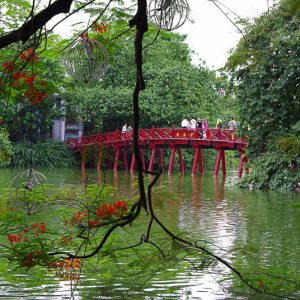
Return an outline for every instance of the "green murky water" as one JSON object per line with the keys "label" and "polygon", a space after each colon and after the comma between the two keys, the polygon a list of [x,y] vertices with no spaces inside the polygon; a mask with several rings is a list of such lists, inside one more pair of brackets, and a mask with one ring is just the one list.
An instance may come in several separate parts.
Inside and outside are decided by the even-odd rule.
{"label": "green murky water", "polygon": [[[291,283],[300,279],[300,195],[290,192],[258,191],[241,190],[234,187],[237,176],[236,172],[229,172],[226,180],[213,178],[212,173],[208,173],[203,177],[192,177],[188,174],[184,176],[162,176],[154,192],[155,210],[168,228],[194,240],[205,240],[213,244],[212,249],[219,255],[227,259],[235,266],[243,270],[246,276],[251,273],[253,282],[260,287],[270,287],[277,292],[292,290],[294,300],[299,296],[299,287]],[[256,295],[241,285],[239,281],[230,277],[230,271],[221,264],[213,264],[202,271],[193,269],[185,260],[164,264],[160,262],[156,264],[154,256],[153,261],[154,268],[148,268],[149,264],[145,264],[145,270],[123,269],[124,262],[120,259],[112,264],[109,260],[98,267],[93,261],[93,266],[83,270],[78,282],[64,280],[38,267],[31,273],[20,269],[14,269],[4,261],[0,261],[0,298],[5,299],[205,299],[276,299],[275,297],[261,294]],[[90,182],[104,181],[117,187],[120,196],[133,194],[135,190],[136,178],[125,172],[113,173],[108,171],[98,177],[93,170],[87,170]],[[47,176],[50,183],[58,187],[62,187],[71,184],[80,185],[82,181],[80,170],[57,170],[40,170]],[[0,188],[8,186],[16,170],[0,170]],[[142,234],[145,230],[147,216],[142,216],[136,227],[128,229]],[[154,227],[155,239],[161,243],[165,243],[165,237]],[[134,255],[136,260],[147,250],[142,250]],[[197,262],[197,257],[191,254],[186,259]],[[133,254],[125,253],[125,260]],[[271,273],[267,277],[264,273]]]}

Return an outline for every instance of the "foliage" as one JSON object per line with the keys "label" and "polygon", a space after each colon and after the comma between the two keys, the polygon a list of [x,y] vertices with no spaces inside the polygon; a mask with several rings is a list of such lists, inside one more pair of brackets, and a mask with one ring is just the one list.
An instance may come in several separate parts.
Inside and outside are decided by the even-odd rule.
{"label": "foliage", "polygon": [[295,137],[284,137],[272,141],[272,144],[277,146],[269,147],[266,153],[255,159],[251,160],[250,166],[251,170],[249,175],[245,176],[240,182],[240,186],[244,187],[257,188],[286,189],[284,190],[299,189],[300,177],[300,157],[299,152],[300,139]]}
{"label": "foliage", "polygon": [[[116,195],[110,187],[102,187],[98,185],[86,185],[85,189],[72,187],[72,198],[77,193],[77,207],[71,208],[67,210],[60,206],[56,206],[56,201],[62,197],[66,199],[65,191],[56,191],[55,198],[57,199],[51,204],[52,208],[52,213],[46,212],[34,215],[28,215],[23,212],[13,208],[3,209],[0,212],[0,233],[2,237],[3,243],[8,251],[7,255],[12,258],[22,267],[30,268],[36,265],[46,266],[51,270],[58,270],[59,273],[73,268],[80,269],[80,260],[62,259],[56,259],[52,257],[51,253],[57,252],[57,255],[63,249],[71,252],[80,248],[81,241],[97,239],[94,231],[99,231],[99,227],[111,224],[121,219],[128,209],[127,203],[121,199],[116,199]],[[92,236],[86,238],[81,235],[84,227],[89,228],[89,233]],[[92,246],[85,247],[85,251],[94,247],[94,243],[90,243]]]}
{"label": "foliage", "polygon": [[256,152],[261,152],[263,145],[268,145],[269,140],[276,136],[284,136],[299,119],[300,109],[300,91],[299,80],[300,72],[299,68],[300,60],[300,49],[299,45],[300,31],[299,19],[295,18],[295,13],[285,10],[283,4],[276,7],[255,20],[254,24],[249,26],[246,30],[245,38],[241,39],[237,47],[230,56],[227,64],[227,68],[235,79],[238,85],[238,93],[240,117],[242,120],[242,127],[246,130],[249,125],[251,130],[247,133],[249,136],[249,148]]}
{"label": "foliage", "polygon": [[10,137],[12,141],[20,141],[22,140],[34,142],[46,138],[50,131],[53,119],[58,114],[54,107],[54,99],[49,96],[58,90],[57,87],[63,77],[63,70],[57,58],[53,57],[53,50],[56,46],[58,39],[54,36],[49,36],[47,43],[48,50],[44,51],[44,45],[37,49],[25,47],[23,51],[17,48],[12,47],[5,50],[0,50],[1,71],[0,86],[0,115],[4,121],[4,125],[8,130]]}
{"label": "foliage", "polygon": [[[155,126],[179,126],[183,117],[206,117],[217,114],[217,96],[213,88],[215,74],[203,66],[192,66],[190,56],[190,51],[184,41],[184,37],[174,33],[161,33],[154,44],[148,45],[154,38],[155,31],[153,27],[145,40],[144,74],[147,88],[142,92],[140,101],[141,113],[141,127],[145,128]],[[102,82],[87,87],[77,84],[68,88],[65,94],[66,101],[71,115],[78,118],[81,116],[87,124],[88,128],[92,128],[96,131],[103,130],[114,130],[121,127],[124,122],[132,123],[132,113],[128,108],[131,104],[134,71],[131,67],[133,60],[133,52],[132,41],[129,39],[113,49],[110,68]],[[110,115],[113,110],[114,116]]]}
{"label": "foliage", "polygon": [[1,128],[0,129],[0,167],[3,167],[10,164],[11,158],[13,151],[11,143],[8,137],[8,134],[5,129]]}
{"label": "foliage", "polygon": [[30,1],[26,0],[9,0],[11,1],[0,0],[0,10],[1,14],[0,25],[0,33],[1,33],[5,30],[13,30],[21,26],[26,19],[30,13],[31,9],[31,5]]}
{"label": "foliage", "polygon": [[30,167],[69,167],[74,165],[74,159],[71,153],[63,143],[54,141],[48,141],[44,142],[39,142],[35,144],[27,143],[18,143],[13,145],[13,154],[11,166],[15,167],[27,168]]}

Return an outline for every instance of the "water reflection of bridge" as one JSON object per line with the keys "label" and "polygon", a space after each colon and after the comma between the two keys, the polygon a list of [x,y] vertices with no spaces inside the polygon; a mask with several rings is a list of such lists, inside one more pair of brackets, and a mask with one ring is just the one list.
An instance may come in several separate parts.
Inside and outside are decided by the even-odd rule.
{"label": "water reflection of bridge", "polygon": [[[163,156],[163,149],[169,149],[171,152],[168,167],[168,174],[172,174],[176,153],[178,154],[180,175],[184,173],[183,149],[188,148],[194,149],[194,155],[192,167],[192,175],[195,175],[198,167],[200,174],[204,174],[203,149],[213,149],[217,151],[217,154],[214,171],[214,176],[218,175],[219,169],[221,163],[223,175],[226,175],[226,168],[225,151],[236,151],[240,153],[240,162],[239,166],[238,177],[242,177],[243,167],[247,160],[244,153],[247,142],[244,138],[239,137],[236,131],[231,130],[211,129],[202,130],[170,128],[153,128],[149,129],[141,129],[138,134],[140,150],[140,154],[143,166],[146,170],[145,151],[151,151],[150,159],[147,170],[153,171],[156,156],[158,155],[158,164],[164,169]],[[68,144],[74,152],[80,152],[82,159],[81,169],[85,169],[87,153],[92,147],[98,155],[97,162],[97,169],[100,169],[104,159],[109,156],[104,154],[109,150],[113,152],[113,159],[114,161],[113,168],[116,172],[122,159],[125,170],[134,171],[136,162],[133,150],[132,133],[123,133],[117,130],[115,132],[101,133],[82,137],[72,141]],[[127,159],[129,153],[131,157],[130,166],[129,165]],[[109,166],[110,161],[106,162]]]}

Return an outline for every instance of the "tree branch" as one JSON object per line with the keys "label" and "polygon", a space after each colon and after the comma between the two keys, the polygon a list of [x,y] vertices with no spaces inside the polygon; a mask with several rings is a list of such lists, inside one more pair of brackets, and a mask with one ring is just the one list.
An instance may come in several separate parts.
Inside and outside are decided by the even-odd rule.
{"label": "tree branch", "polygon": [[24,43],[30,38],[30,36],[40,29],[53,17],[61,13],[68,13],[74,0],[58,0],[53,3],[23,24],[20,28],[0,37],[0,49],[8,46],[14,43],[21,41]]}

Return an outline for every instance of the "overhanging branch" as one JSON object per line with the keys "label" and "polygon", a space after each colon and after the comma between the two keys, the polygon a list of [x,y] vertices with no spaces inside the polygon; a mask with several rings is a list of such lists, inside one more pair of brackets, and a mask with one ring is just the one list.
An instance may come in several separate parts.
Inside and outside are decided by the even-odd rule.
{"label": "overhanging branch", "polygon": [[20,28],[2,36],[0,39],[0,49],[8,46],[14,43],[21,41],[24,43],[29,39],[31,35],[38,31],[40,29],[50,20],[55,16],[61,13],[68,13],[74,0],[57,0],[51,4],[32,18],[22,25]]}

